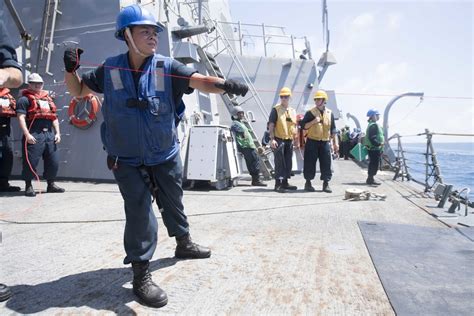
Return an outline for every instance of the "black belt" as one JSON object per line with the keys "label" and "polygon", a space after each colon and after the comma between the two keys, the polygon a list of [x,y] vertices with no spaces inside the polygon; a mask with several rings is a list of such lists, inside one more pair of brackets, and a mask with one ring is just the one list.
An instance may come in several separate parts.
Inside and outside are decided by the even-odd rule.
{"label": "black belt", "polygon": [[52,130],[52,128],[42,128],[37,127],[33,128],[29,131],[32,132],[38,133],[45,132],[51,132]]}
{"label": "black belt", "polygon": [[148,101],[146,100],[131,99],[133,98],[129,99],[127,99],[126,106],[130,108],[132,108],[136,107],[142,109],[142,110],[147,108],[148,106]]}

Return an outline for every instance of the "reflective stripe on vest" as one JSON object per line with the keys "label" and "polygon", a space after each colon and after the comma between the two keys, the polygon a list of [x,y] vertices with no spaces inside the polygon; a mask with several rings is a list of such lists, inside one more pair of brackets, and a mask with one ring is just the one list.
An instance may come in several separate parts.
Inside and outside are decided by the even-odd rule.
{"label": "reflective stripe on vest", "polygon": [[274,133],[275,137],[282,139],[293,139],[293,136],[296,131],[296,112],[293,108],[289,107],[285,109],[280,103],[274,107],[277,112],[277,120],[275,125],[275,129]]}
{"label": "reflective stripe on vest", "polygon": [[16,102],[12,95],[9,92],[11,91],[7,88],[0,88],[0,117],[15,117],[16,115]]}
{"label": "reflective stripe on vest", "polygon": [[30,89],[26,89],[22,91],[22,95],[27,98],[29,102],[29,106],[27,111],[26,120],[31,121],[34,119],[45,119],[53,121],[57,119],[56,113],[57,109],[52,99],[49,95],[47,91],[43,90],[36,92]]}
{"label": "reflective stripe on vest", "polygon": [[104,99],[102,110],[104,120],[101,130],[101,135],[104,146],[110,156],[117,157],[122,161],[134,165],[152,165],[164,162],[174,157],[178,153],[177,133],[174,122],[175,107],[172,95],[171,70],[172,58],[156,55],[147,60],[143,68],[137,90],[130,69],[127,53],[106,59],[104,66],[105,73],[104,80]]}
{"label": "reflective stripe on vest", "polygon": [[331,116],[331,110],[325,109],[322,115],[320,111],[315,107],[308,111],[316,118],[317,116],[321,119],[320,123],[317,123],[311,126],[308,130],[307,137],[313,140],[326,141],[330,140]]}

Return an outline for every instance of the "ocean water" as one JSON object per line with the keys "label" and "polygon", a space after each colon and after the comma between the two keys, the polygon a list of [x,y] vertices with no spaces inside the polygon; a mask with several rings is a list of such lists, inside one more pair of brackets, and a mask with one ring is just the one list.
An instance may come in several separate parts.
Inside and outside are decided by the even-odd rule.
{"label": "ocean water", "polygon": [[[444,183],[452,184],[454,189],[459,190],[467,186],[471,191],[469,195],[471,201],[474,201],[474,143],[437,143],[433,143],[435,153],[437,154],[438,163],[440,167],[441,175]],[[417,180],[424,182],[425,174],[425,166],[416,162],[424,162],[425,156],[420,154],[426,152],[426,143],[408,143],[403,145],[403,149],[410,153],[406,153],[406,158],[413,161],[407,161],[410,174]]]}

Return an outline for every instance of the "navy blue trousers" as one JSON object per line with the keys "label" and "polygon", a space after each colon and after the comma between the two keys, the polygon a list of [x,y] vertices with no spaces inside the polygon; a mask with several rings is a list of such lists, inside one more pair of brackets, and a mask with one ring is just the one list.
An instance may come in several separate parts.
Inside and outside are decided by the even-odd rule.
{"label": "navy blue trousers", "polygon": [[[132,262],[151,260],[157,245],[157,240],[158,224],[152,208],[152,198],[148,187],[144,180],[139,168],[137,167],[119,163],[117,169],[113,171],[116,180],[123,198],[126,218],[126,222],[124,236],[124,245],[126,256],[124,260],[124,264],[128,264]],[[152,167],[153,175],[159,189],[158,198],[163,208],[162,217],[170,237],[176,236],[179,237],[189,232],[189,226],[182,201],[183,194],[182,185],[182,163],[178,153],[174,158],[166,162]]]}
{"label": "navy blue trousers", "polygon": [[368,176],[371,177],[375,176],[377,173],[381,158],[381,151],[379,150],[369,150],[368,153],[369,159],[368,172]]}
{"label": "navy blue trousers", "polygon": [[319,162],[321,174],[320,179],[323,181],[330,181],[332,177],[331,162],[330,141],[321,141],[313,140],[308,138],[306,144],[305,143],[304,158],[303,172],[305,180],[313,180],[315,176],[316,172],[316,163],[319,158]]}
{"label": "navy blue trousers", "polygon": [[[27,144],[27,151],[28,155],[26,156],[24,144],[25,144],[25,138],[23,137],[22,141],[23,163],[23,169],[22,176],[25,181],[32,181],[35,177],[31,169],[32,168],[37,174],[37,167],[41,157],[44,161],[44,169],[43,178],[46,180],[53,180],[56,178],[59,166],[59,158],[57,150],[57,146],[54,142],[54,132],[50,131],[29,131],[36,139],[36,144]],[[26,157],[31,164],[31,168],[30,167],[27,161]]]}
{"label": "navy blue trousers", "polygon": [[256,149],[252,148],[239,148],[239,150],[243,155],[246,163],[247,169],[248,170],[250,175],[254,176],[258,176],[260,171],[260,163],[258,155]]}
{"label": "navy blue trousers", "polygon": [[292,165],[293,145],[293,140],[284,140],[277,138],[274,139],[278,142],[278,147],[274,150],[275,174],[275,179],[289,179],[291,176]]}
{"label": "navy blue trousers", "polygon": [[5,135],[0,137],[0,184],[8,182],[10,174],[11,174],[13,163],[13,155],[11,146],[7,135]]}

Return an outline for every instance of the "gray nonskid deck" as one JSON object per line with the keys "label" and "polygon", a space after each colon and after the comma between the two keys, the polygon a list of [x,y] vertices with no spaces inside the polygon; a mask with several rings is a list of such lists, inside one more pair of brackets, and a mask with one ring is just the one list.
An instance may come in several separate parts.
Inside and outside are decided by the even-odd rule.
{"label": "gray nonskid deck", "polygon": [[[241,181],[239,186],[227,191],[185,191],[185,204],[194,240],[212,248],[213,253],[211,259],[179,261],[174,258],[175,239],[169,239],[160,219],[159,244],[152,263],[153,275],[156,282],[168,292],[169,304],[158,310],[145,307],[136,302],[130,289],[131,270],[123,264],[123,203],[115,184],[62,183],[67,190],[66,194],[47,194],[33,198],[26,198],[21,195],[10,197],[0,196],[0,229],[2,233],[0,282],[8,284],[15,294],[8,302],[0,304],[0,313],[86,313],[99,311],[121,313],[135,312],[139,313],[224,314],[362,314],[392,315],[393,311],[372,263],[357,224],[361,220],[435,227],[445,226],[410,201],[423,205],[431,201],[413,194],[413,189],[390,180],[391,174],[381,175],[383,185],[369,190],[389,195],[386,201],[367,201],[351,202],[343,200],[344,190],[350,187],[365,188],[366,172],[350,161],[336,161],[332,187],[334,192],[330,194],[320,192],[308,193],[302,190],[304,182],[302,175],[295,176],[290,182],[298,185],[299,191],[281,194],[272,191],[273,183],[269,182],[269,188],[248,187],[249,181]],[[321,190],[321,182],[317,179],[314,183],[317,190]],[[34,222],[34,224],[18,224],[23,222]]]}
{"label": "gray nonskid deck", "polygon": [[472,315],[474,308],[474,278],[471,272],[471,266],[474,261],[474,243],[454,228],[424,227],[413,225],[369,222],[360,221],[359,225],[364,239],[384,288],[397,315]]}

